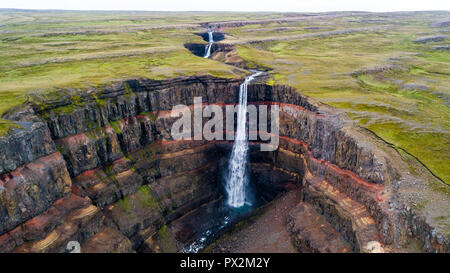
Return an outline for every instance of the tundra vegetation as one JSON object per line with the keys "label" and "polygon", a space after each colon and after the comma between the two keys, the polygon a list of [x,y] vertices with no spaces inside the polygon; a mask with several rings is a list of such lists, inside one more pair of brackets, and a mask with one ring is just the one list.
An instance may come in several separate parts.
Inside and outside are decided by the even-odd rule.
{"label": "tundra vegetation", "polygon": [[[450,59],[448,39],[450,12],[412,12],[378,13],[353,12],[311,13],[152,12],[96,12],[0,10],[0,115],[27,101],[46,96],[55,96],[67,89],[85,90],[100,87],[118,80],[133,78],[165,79],[180,76],[208,74],[225,78],[242,77],[248,72],[241,67],[270,70],[269,84],[288,84],[305,94],[337,108],[343,109],[362,126],[372,131],[403,153],[407,152],[417,158],[444,182],[450,183]],[[197,33],[203,32],[208,25],[225,34],[225,39],[219,43],[233,45],[232,58],[237,66],[228,65],[222,62],[225,56],[217,54],[210,59],[198,57],[185,48],[186,43],[207,44]],[[0,121],[0,133],[4,135],[13,124],[5,119]]]}

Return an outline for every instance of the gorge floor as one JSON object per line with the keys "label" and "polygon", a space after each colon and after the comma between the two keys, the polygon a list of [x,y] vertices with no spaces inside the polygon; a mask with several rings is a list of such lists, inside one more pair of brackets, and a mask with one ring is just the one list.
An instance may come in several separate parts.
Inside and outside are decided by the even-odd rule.
{"label": "gorge floor", "polygon": [[290,239],[286,226],[287,217],[289,213],[299,202],[299,194],[298,190],[292,190],[283,194],[265,206],[259,209],[263,211],[252,217],[237,224],[235,230],[223,235],[214,243],[207,248],[205,252],[221,253],[219,252],[232,253],[295,253],[297,252],[292,245]]}

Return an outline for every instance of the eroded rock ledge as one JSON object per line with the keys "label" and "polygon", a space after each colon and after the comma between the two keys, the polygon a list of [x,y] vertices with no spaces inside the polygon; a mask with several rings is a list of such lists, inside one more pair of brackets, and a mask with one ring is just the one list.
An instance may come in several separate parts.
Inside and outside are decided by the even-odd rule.
{"label": "eroded rock ledge", "polygon": [[[193,97],[202,96],[205,103],[234,104],[238,101],[240,79],[222,79],[205,76],[160,81],[136,79],[115,84],[101,90],[91,90],[80,95],[25,106],[5,117],[17,121],[23,127],[0,139],[0,252],[63,252],[69,240],[78,240],[85,252],[179,251],[203,228],[193,224],[204,211],[213,210],[221,198],[220,172],[233,143],[225,141],[174,141],[169,134],[174,119],[167,114],[177,104],[193,105]],[[341,249],[356,251],[449,251],[449,190],[417,164],[415,176],[398,153],[371,133],[356,126],[345,114],[302,95],[291,87],[256,83],[249,86],[248,104],[280,105],[280,146],[275,152],[260,152],[259,141],[251,142],[250,166],[252,178],[262,195],[271,198],[279,192],[296,187],[302,188],[302,199],[290,218],[288,226],[293,241],[300,251],[323,251],[327,249]],[[326,228],[313,236],[307,236],[312,225],[300,224],[297,219],[310,219],[314,213],[318,213],[332,234],[339,232],[346,247],[323,247],[316,241],[325,236]],[[411,206],[411,199],[419,195],[426,199],[420,206]],[[309,245],[315,249],[304,249]]]}

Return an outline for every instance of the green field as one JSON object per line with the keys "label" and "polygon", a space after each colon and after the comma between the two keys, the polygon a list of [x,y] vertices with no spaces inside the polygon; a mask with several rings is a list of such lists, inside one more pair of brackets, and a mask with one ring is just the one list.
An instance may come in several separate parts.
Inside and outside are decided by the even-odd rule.
{"label": "green field", "polygon": [[[195,56],[184,47],[184,43],[205,43],[200,36],[194,34],[205,30],[204,23],[237,21],[241,23],[224,25],[219,29],[227,35],[223,43],[235,44],[238,56],[250,67],[270,70],[271,83],[289,84],[305,94],[335,107],[343,109],[355,120],[398,148],[405,150],[420,160],[437,176],[450,184],[450,56],[448,39],[423,43],[414,42],[416,38],[439,35],[448,36],[450,26],[434,23],[450,19],[450,12],[368,13],[353,13],[347,12],[318,14],[194,12],[179,13],[159,12],[117,12],[25,11],[0,10],[0,113],[23,103],[30,94],[54,92],[61,88],[77,88],[96,87],[118,80],[138,77],[160,79],[184,75],[209,74],[222,77],[241,77],[247,71],[221,62]],[[0,121],[4,133],[10,124],[6,121]]]}

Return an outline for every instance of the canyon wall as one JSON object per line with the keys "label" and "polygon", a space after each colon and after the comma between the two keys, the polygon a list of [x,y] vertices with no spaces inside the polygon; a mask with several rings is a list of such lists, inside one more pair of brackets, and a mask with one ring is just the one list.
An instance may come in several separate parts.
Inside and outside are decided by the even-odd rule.
{"label": "canyon wall", "polygon": [[[222,140],[174,140],[169,132],[175,119],[169,115],[172,107],[179,104],[192,106],[194,97],[202,96],[204,104],[235,105],[238,100],[239,86],[243,79],[222,79],[206,76],[202,77],[183,77],[163,81],[135,79],[117,83],[107,87],[36,104],[31,103],[4,116],[21,126],[0,139],[0,252],[64,252],[69,241],[81,242],[81,252],[177,252],[204,228],[197,224],[205,211],[213,211],[222,198],[221,160],[227,157],[233,142]],[[398,153],[375,136],[356,126],[345,114],[307,98],[292,88],[285,86],[258,83],[249,85],[248,102],[255,105],[280,105],[280,145],[274,152],[259,151],[260,139],[250,143],[250,166],[253,182],[266,199],[273,198],[278,192],[295,188],[302,188],[302,202],[310,204],[318,212],[350,243],[353,251],[370,251],[375,241],[387,251],[401,249],[417,241],[417,251],[449,252],[449,238],[436,219],[446,219],[448,211],[448,194],[431,189],[434,182],[411,174]],[[405,192],[416,190],[404,182],[399,186],[399,181],[413,181],[431,191],[437,198],[433,208],[413,208],[408,205]],[[299,248],[305,241],[293,219],[289,228]]]}

